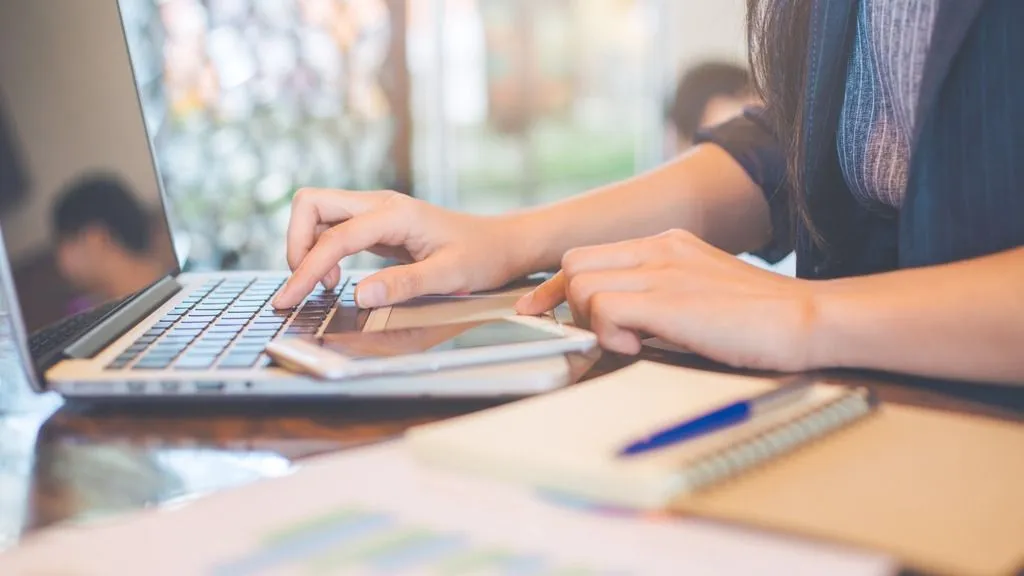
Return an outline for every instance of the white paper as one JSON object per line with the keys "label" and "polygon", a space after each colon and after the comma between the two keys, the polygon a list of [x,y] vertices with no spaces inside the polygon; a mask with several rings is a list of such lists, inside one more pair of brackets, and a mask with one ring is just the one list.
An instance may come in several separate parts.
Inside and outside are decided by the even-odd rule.
{"label": "white paper", "polygon": [[294,474],[219,493],[169,509],[148,511],[102,526],[56,528],[30,536],[20,545],[0,555],[0,575],[208,575],[213,576],[355,574],[542,574],[546,575],[633,574],[655,575],[760,574],[863,576],[895,573],[893,566],[886,558],[690,519],[634,515],[593,509],[547,497],[522,488],[425,468],[413,460],[398,442],[311,460]]}

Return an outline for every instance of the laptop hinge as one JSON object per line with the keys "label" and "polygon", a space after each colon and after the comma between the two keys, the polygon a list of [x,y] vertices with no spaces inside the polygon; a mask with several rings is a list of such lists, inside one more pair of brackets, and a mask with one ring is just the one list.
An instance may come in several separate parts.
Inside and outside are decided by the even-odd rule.
{"label": "laptop hinge", "polygon": [[64,353],[71,358],[81,359],[93,357],[111,343],[136,325],[180,290],[182,286],[174,277],[168,276],[155,283],[115,313],[98,324],[65,349]]}

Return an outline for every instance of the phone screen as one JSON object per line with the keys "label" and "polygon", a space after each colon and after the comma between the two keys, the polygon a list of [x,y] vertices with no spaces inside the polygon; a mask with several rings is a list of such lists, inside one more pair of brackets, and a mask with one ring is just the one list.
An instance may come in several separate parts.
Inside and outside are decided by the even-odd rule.
{"label": "phone screen", "polygon": [[350,358],[378,358],[428,352],[450,351],[501,345],[537,342],[557,339],[563,336],[555,331],[544,330],[509,320],[486,320],[473,322],[370,332],[354,332],[326,333],[316,342],[321,346]]}

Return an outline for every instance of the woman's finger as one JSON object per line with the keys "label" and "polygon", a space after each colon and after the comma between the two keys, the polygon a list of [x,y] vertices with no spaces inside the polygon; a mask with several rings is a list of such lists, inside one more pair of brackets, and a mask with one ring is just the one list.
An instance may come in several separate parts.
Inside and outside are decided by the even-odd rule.
{"label": "woman's finger", "polygon": [[632,268],[671,261],[675,258],[666,248],[664,239],[660,235],[602,245],[579,248],[568,251],[562,258],[561,267],[571,281],[572,277],[586,272],[590,272]]}
{"label": "woman's finger", "polygon": [[335,266],[327,274],[321,281],[321,282],[325,289],[332,290],[337,287],[340,282],[341,276],[341,271],[339,267]]}
{"label": "woman's finger", "polygon": [[392,244],[401,243],[408,227],[391,211],[381,210],[363,214],[358,217],[347,220],[323,233],[315,244],[308,252],[274,300],[273,305],[279,308],[287,308],[295,306],[312,291],[318,281],[325,277],[342,259],[367,249],[378,244]]}
{"label": "woman's finger", "polygon": [[659,304],[646,293],[630,292],[604,292],[594,297],[591,302],[591,330],[596,334],[602,347],[610,351],[626,354],[638,354],[642,346],[642,338],[650,334],[659,335],[663,324],[668,316],[664,303]]}
{"label": "woman's finger", "polygon": [[292,203],[291,215],[287,232],[287,261],[292,270],[297,269],[307,254],[315,244],[323,225],[333,225],[367,212],[379,206],[390,193],[382,192],[353,192],[338,190],[311,188],[304,188],[297,193]]}
{"label": "woman's finger", "polygon": [[527,315],[538,315],[554,309],[565,300],[566,288],[565,273],[560,271],[532,291],[520,298],[515,305],[515,310],[518,314]]}
{"label": "woman's finger", "polygon": [[572,277],[566,285],[566,297],[573,312],[576,322],[584,328],[591,324],[591,301],[598,295],[604,293],[619,293],[646,292],[652,289],[653,284],[656,280],[653,272],[644,268],[634,268],[594,272],[585,272]]}
{"label": "woman's finger", "polygon": [[387,267],[362,280],[357,287],[355,295],[357,304],[363,308],[373,308],[391,305],[426,295],[449,294],[458,290],[461,286],[458,275],[451,273],[459,267],[451,260],[439,254],[425,260],[408,264]]}

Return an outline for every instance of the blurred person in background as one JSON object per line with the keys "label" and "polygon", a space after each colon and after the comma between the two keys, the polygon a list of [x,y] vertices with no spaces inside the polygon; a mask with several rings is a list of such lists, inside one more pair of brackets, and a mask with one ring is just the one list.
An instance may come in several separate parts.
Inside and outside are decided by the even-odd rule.
{"label": "blurred person in background", "polygon": [[27,184],[27,176],[21,152],[17,144],[11,124],[0,101],[0,211],[19,201],[23,198]]}
{"label": "blurred person in background", "polygon": [[[666,132],[665,153],[668,158],[677,155],[692,147],[699,131],[716,126],[741,114],[745,108],[760,105],[760,101],[747,68],[729,62],[709,61],[694,66],[681,76],[666,111],[668,126]],[[777,262],[770,264],[755,255],[743,253],[737,256],[753,265],[791,276],[795,274],[795,259],[793,253]]]}
{"label": "blurred person in background", "polygon": [[[365,250],[394,256],[407,263],[377,272],[359,282],[355,300],[365,308],[383,306],[421,295],[492,289],[531,272],[561,266],[561,271],[516,304],[520,314],[539,314],[567,300],[578,323],[593,330],[606,350],[636,355],[647,335],[732,366],[788,371],[840,367],[879,370],[956,380],[1024,384],[1024,119],[1024,78],[1018,61],[1024,52],[1024,2],[1017,0],[748,0],[748,34],[754,79],[765,105],[701,132],[688,152],[647,173],[550,205],[498,216],[478,216],[452,211],[389,191],[302,190],[294,202],[286,252],[293,274],[273,303],[281,308],[294,306],[319,283],[337,285],[341,258]],[[732,256],[752,251],[773,262],[796,248],[798,278],[763,271]]]}
{"label": "blurred person in background", "polygon": [[669,155],[681,153],[692,146],[698,131],[719,124],[740,114],[744,107],[755,105],[760,102],[746,68],[729,62],[708,61],[697,65],[687,70],[679,80],[665,112],[669,127],[666,144]]}
{"label": "blurred person in background", "polygon": [[57,264],[61,275],[83,295],[71,303],[71,312],[78,312],[106,301],[125,297],[147,287],[166,273],[166,265],[153,256],[154,237],[149,214],[121,179],[107,174],[91,174],[76,180],[63,191],[53,210],[52,217],[55,236]]}

